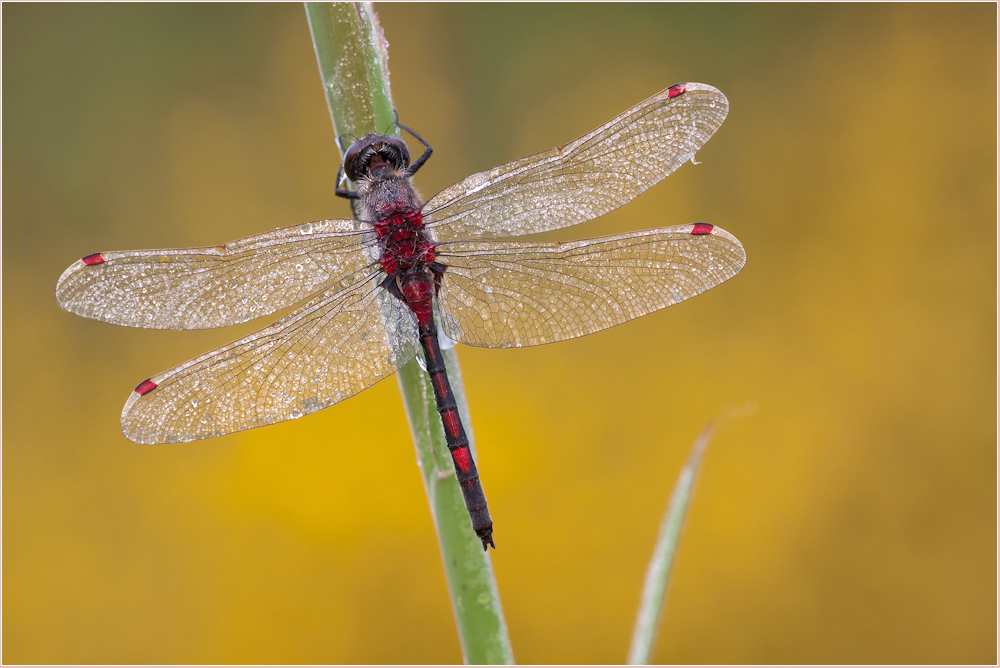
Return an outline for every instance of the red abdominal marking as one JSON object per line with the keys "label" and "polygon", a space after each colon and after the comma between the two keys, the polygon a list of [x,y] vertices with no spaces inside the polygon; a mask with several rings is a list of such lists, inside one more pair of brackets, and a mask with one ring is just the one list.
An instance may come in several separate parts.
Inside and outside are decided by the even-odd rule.
{"label": "red abdominal marking", "polygon": [[691,235],[704,235],[712,233],[714,229],[713,225],[701,223],[694,224]]}
{"label": "red abdominal marking", "polygon": [[667,89],[667,97],[672,98],[676,97],[686,92],[686,84],[678,84],[671,87]]}
{"label": "red abdominal marking", "polygon": [[101,264],[105,262],[105,260],[101,253],[96,253],[85,256],[81,260],[84,264],[90,266]]}
{"label": "red abdominal marking", "polygon": [[[433,347],[426,347],[425,360],[428,369],[443,367],[443,365],[438,354],[440,350]],[[432,374],[441,381],[442,385],[444,385],[445,377],[440,374]],[[422,343],[426,343],[423,337],[422,338]],[[435,383],[435,388],[437,388],[439,384]]]}
{"label": "red abdominal marking", "polygon": [[416,278],[405,282],[401,287],[401,293],[407,305],[417,318],[418,324],[421,328],[427,327],[432,323],[433,302],[433,284],[429,278],[425,280],[420,278]]}
{"label": "red abdominal marking", "polygon": [[446,378],[442,375],[435,375],[432,379],[434,386],[435,391],[442,395],[446,394],[446,386],[447,382]]}
{"label": "red abdominal marking", "polygon": [[[458,417],[456,411],[453,409],[440,415],[443,425],[447,433],[447,435],[457,439],[460,432],[460,427]],[[467,469],[463,469],[465,472]]]}
{"label": "red abdominal marking", "polygon": [[468,449],[467,447],[462,447],[453,451],[453,460],[462,473],[468,473],[470,466],[470,461]]}
{"label": "red abdominal marking", "polygon": [[157,387],[157,384],[151,381],[151,379],[147,379],[141,383],[136,387],[134,391],[140,396],[144,395],[148,393]]}

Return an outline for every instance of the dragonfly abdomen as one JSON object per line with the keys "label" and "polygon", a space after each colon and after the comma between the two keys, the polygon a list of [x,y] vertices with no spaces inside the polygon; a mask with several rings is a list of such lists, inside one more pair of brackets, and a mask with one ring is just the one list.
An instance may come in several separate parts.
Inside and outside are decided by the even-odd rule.
{"label": "dragonfly abdomen", "polygon": [[401,166],[385,167],[380,165],[379,177],[367,180],[360,191],[364,217],[370,221],[379,240],[379,263],[387,276],[383,285],[392,295],[403,302],[416,317],[419,339],[425,355],[427,370],[433,388],[437,410],[440,416],[459,485],[475,532],[482,542],[484,550],[495,544],[492,537],[493,526],[478,472],[443,362],[433,317],[433,304],[445,267],[435,262],[435,245],[426,232],[417,196],[408,178],[402,178]]}
{"label": "dragonfly abdomen", "polygon": [[431,319],[428,327],[419,327],[419,337],[425,356],[427,371],[434,391],[437,410],[441,418],[447,445],[451,454],[460,488],[475,531],[481,540],[484,550],[489,546],[496,547],[492,537],[493,526],[476,465],[469,446],[469,442],[460,417],[442,357],[435,325]]}

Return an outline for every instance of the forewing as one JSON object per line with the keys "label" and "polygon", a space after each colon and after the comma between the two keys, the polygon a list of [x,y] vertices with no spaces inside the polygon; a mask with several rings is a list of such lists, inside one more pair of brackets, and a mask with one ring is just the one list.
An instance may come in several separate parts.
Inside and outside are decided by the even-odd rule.
{"label": "forewing", "polygon": [[339,293],[318,295],[271,326],[158,375],[139,385],[129,398],[122,412],[122,430],[131,441],[142,443],[181,442],[221,435],[296,418],[350,397],[396,371],[416,355],[416,328],[413,316],[400,301],[389,298],[371,275],[369,279]]}
{"label": "forewing", "polygon": [[435,230],[436,239],[443,241],[531,234],[573,225],[608,213],[633,199],[693,157],[723,123],[728,111],[728,100],[720,91],[706,84],[689,83],[676,85],[653,96],[590,133],[566,145],[479,173],[449,187],[424,204],[424,221]]}
{"label": "forewing", "polygon": [[352,220],[325,220],[272,231],[214,247],[110,252],[90,255],[70,266],[61,276],[56,287],[56,297],[63,309],[85,317],[126,326],[159,329],[200,329],[227,326],[270,314],[299,302],[318,291],[338,286],[345,287],[369,273],[361,270],[371,262],[366,250],[374,240],[373,231],[356,232]]}
{"label": "forewing", "polygon": [[606,329],[701,294],[737,274],[745,264],[745,252],[739,241],[721,228],[701,224],[661,228],[567,243],[487,242],[457,242],[440,245],[438,259],[447,266],[438,298],[442,329],[448,337],[467,344],[495,348],[538,345],[573,338]]}

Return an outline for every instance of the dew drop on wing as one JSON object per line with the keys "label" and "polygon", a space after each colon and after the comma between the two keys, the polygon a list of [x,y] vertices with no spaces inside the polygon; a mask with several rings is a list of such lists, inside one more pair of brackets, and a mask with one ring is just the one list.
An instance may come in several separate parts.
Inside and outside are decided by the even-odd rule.
{"label": "dew drop on wing", "polygon": [[302,417],[303,413],[300,409],[296,408],[295,408],[290,411],[290,416],[292,419],[296,419]]}
{"label": "dew drop on wing", "polygon": [[306,223],[300,226],[300,230],[301,234],[305,235],[309,235],[313,233],[313,223]]}
{"label": "dew drop on wing", "polygon": [[474,193],[484,188],[490,184],[490,180],[488,176],[482,173],[478,173],[469,177],[466,182],[466,195]]}

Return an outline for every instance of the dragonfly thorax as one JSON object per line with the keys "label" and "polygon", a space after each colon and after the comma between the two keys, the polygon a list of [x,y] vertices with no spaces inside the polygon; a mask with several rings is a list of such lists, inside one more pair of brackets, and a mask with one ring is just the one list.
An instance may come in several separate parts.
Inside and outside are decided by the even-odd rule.
{"label": "dragonfly thorax", "polygon": [[434,262],[435,256],[434,243],[427,237],[420,210],[402,210],[371,222],[379,239],[380,249],[379,261],[384,271],[391,276],[400,276],[415,268],[419,269]]}
{"label": "dragonfly thorax", "polygon": [[419,196],[413,187],[411,178],[405,171],[388,168],[359,181],[360,219],[374,224],[387,219],[399,213],[415,211],[419,211],[420,207]]}
{"label": "dragonfly thorax", "polygon": [[404,302],[417,318],[419,326],[429,325],[432,309],[432,303],[443,269],[435,263],[435,245],[428,235],[424,225],[417,195],[408,176],[385,178],[373,178],[361,185],[362,218],[371,224],[378,238],[379,248],[379,263],[387,276],[383,286],[397,298]]}

